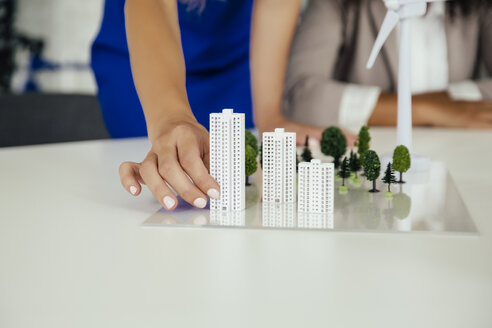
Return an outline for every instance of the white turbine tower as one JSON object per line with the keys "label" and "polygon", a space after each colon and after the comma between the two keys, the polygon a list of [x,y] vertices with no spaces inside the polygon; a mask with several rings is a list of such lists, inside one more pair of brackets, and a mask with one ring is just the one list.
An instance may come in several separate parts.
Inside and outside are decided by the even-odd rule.
{"label": "white turbine tower", "polygon": [[[383,0],[388,10],[374,45],[369,59],[367,65],[367,69],[371,69],[379,53],[392,30],[400,23],[400,39],[399,62],[398,85],[397,144],[404,145],[413,153],[412,144],[412,104],[410,80],[411,69],[410,60],[410,19],[413,18],[424,16],[427,10],[427,3],[432,2],[442,2],[447,0]],[[412,155],[412,167],[417,170],[425,169],[428,165],[428,159]]]}

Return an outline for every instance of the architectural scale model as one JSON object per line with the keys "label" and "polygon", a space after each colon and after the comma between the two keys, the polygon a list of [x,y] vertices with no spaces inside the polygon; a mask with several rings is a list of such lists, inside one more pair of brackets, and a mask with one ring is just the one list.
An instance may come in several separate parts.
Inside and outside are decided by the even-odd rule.
{"label": "architectural scale model", "polygon": [[298,213],[333,213],[334,209],[334,163],[322,163],[319,159],[314,159],[309,162],[303,162],[299,164],[298,181]]}
{"label": "architectural scale model", "polygon": [[245,207],[245,155],[244,151],[245,137],[245,125],[244,114],[234,113],[232,109],[223,109],[222,113],[214,113],[210,114],[210,174],[216,180],[220,187],[220,198],[216,200],[210,199],[210,210],[233,211],[242,211]]}
{"label": "architectural scale model", "polygon": [[296,134],[291,132],[285,132],[283,128],[278,128],[273,132],[267,132],[263,133],[262,155],[263,185],[263,202],[273,202],[288,203],[296,201],[296,195],[295,191],[296,181]]}

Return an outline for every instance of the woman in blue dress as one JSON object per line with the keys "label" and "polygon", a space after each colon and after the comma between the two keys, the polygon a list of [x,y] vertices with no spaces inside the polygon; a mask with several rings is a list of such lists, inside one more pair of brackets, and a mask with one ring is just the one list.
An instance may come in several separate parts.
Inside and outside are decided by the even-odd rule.
{"label": "woman in blue dress", "polygon": [[307,135],[319,138],[322,131],[319,127],[303,125],[287,120],[282,113],[282,96],[287,59],[302,0],[211,0],[125,0],[106,0],[102,27],[92,49],[92,64],[98,85],[103,115],[110,134],[114,137],[123,137],[147,135],[153,146],[142,163],[126,162],[120,166],[121,183],[135,197],[144,182],[166,209],[173,210],[178,201],[169,185],[186,201],[200,208],[206,207],[207,197],[219,198],[220,188],[208,172],[208,114],[229,107],[246,114],[246,127],[253,127],[253,122],[260,132],[271,131],[278,126],[297,133],[300,141]]}

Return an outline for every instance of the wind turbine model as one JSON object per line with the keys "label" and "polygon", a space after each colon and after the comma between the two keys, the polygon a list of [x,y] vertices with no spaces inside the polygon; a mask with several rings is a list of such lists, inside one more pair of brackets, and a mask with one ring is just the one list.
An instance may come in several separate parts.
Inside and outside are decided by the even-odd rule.
{"label": "wind turbine model", "polygon": [[[410,23],[409,19],[417,17],[424,16],[427,10],[427,3],[432,2],[442,2],[447,0],[383,0],[388,10],[374,45],[367,65],[367,69],[371,69],[379,53],[392,30],[400,23],[400,39],[399,62],[398,91],[397,139],[398,145],[405,145],[412,154],[412,103],[410,81],[411,68],[410,61]],[[421,157],[412,155],[412,166],[418,170],[423,169],[428,166],[429,160]]]}

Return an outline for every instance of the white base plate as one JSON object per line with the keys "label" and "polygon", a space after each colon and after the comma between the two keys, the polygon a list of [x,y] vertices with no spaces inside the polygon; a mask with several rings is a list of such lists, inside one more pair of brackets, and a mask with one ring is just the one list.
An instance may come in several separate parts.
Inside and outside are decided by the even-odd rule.
{"label": "white base plate", "polygon": [[142,224],[147,227],[225,227],[263,229],[280,229],[336,231],[409,232],[456,233],[478,234],[476,227],[470,216],[454,182],[448,173],[444,163],[432,162],[427,171],[413,171],[404,175],[405,184],[392,185],[393,199],[384,197],[388,187],[379,180],[377,184],[380,193],[369,193],[372,183],[362,178],[362,182],[359,186],[348,183],[349,192],[343,195],[338,193],[339,180],[335,187],[335,212],[331,215],[297,213],[297,204],[261,203],[260,184],[247,187],[246,210],[238,212],[214,212],[207,209],[196,209],[181,200],[177,209],[172,213],[162,209],[151,216]]}

